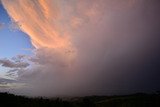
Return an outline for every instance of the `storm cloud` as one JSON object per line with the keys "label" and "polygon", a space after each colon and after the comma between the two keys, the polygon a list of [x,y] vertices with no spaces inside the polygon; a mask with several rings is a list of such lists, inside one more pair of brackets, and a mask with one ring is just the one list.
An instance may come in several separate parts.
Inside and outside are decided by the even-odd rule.
{"label": "storm cloud", "polygon": [[29,63],[31,66],[24,62],[20,62],[14,63],[8,60],[0,60],[2,66],[14,68],[19,67],[27,67],[24,69],[19,69],[17,80],[27,84],[27,90],[33,90],[28,92],[24,91],[26,87],[22,89],[22,93],[26,93],[32,95],[55,96],[58,95],[98,95],[115,94],[136,92],[143,91],[148,92],[160,90],[160,81],[159,77],[160,73],[160,29],[160,17],[159,13],[160,7],[160,0],[91,0],[93,1],[87,0],[45,0],[47,1],[40,0],[36,1],[8,0],[1,0],[4,7],[13,20],[19,25],[21,30],[27,34],[30,38],[32,43],[35,48],[34,55],[28,58]]}

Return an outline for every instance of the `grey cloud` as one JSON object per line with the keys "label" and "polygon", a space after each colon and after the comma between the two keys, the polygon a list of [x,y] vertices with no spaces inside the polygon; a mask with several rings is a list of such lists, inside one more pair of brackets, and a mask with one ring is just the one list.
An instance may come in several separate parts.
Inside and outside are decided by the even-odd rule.
{"label": "grey cloud", "polygon": [[15,80],[10,79],[0,78],[0,79],[0,84],[3,84],[14,83],[17,81]]}
{"label": "grey cloud", "polygon": [[[17,76],[17,73],[20,69],[12,69],[6,72],[6,75],[4,75],[11,78],[15,78]],[[22,68],[21,68],[22,69]]]}
{"label": "grey cloud", "polygon": [[20,69],[12,69],[7,72],[8,73],[12,73],[18,71]]}
{"label": "grey cloud", "polygon": [[1,66],[7,67],[10,68],[25,68],[29,66],[30,65],[26,62],[15,62],[8,59],[0,59],[0,62]]}
{"label": "grey cloud", "polygon": [[[16,92],[18,93],[18,90],[21,90],[22,87],[25,87],[25,84],[19,81],[11,79],[1,78],[0,79],[0,91],[3,92],[7,92],[5,91],[9,92],[13,92],[11,93]],[[16,91],[15,92],[15,90],[16,90]]]}
{"label": "grey cloud", "polygon": [[26,55],[18,55],[16,56],[11,58],[13,61],[18,62],[22,62],[26,59]]}
{"label": "grey cloud", "polygon": [[7,72],[7,74],[5,76],[12,78],[16,77],[18,75],[14,72],[10,73]]}

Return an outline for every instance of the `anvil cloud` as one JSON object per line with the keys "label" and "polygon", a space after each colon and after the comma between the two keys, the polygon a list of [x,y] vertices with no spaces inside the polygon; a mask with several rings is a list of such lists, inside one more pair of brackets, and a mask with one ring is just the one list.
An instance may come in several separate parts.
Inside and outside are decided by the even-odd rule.
{"label": "anvil cloud", "polygon": [[[160,32],[158,29],[160,26],[159,22],[160,16],[158,12],[160,4],[158,0],[2,0],[2,4],[10,16],[19,26],[20,30],[28,34],[35,49],[34,57],[27,58],[31,65],[24,69],[18,70],[18,76],[17,80],[25,83],[29,86],[27,88],[21,89],[22,93],[30,93],[32,95],[44,95],[48,96],[55,95],[85,95],[100,94],[123,93],[142,91],[149,91],[157,89],[160,87],[157,83],[159,83],[160,79],[158,79],[159,61],[160,57],[158,48],[160,47],[159,36]],[[27,90],[33,90],[28,92]]]}

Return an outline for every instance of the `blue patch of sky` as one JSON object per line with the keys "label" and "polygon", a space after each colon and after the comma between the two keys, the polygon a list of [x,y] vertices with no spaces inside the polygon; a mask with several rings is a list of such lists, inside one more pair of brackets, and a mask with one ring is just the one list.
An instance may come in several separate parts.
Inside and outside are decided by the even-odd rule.
{"label": "blue patch of sky", "polygon": [[3,57],[10,58],[17,55],[22,54],[28,55],[32,54],[32,52],[28,50],[25,49],[29,49],[33,48],[30,42],[30,40],[28,36],[26,34],[19,30],[11,30],[10,26],[12,23],[12,22],[6,11],[0,3],[0,24],[1,22],[4,26],[4,27],[0,29],[0,58],[5,58]]}
{"label": "blue patch of sky", "polygon": [[[11,20],[11,19],[4,8],[3,7],[1,3],[0,4],[0,24],[2,24],[5,26],[0,29],[0,59],[3,58],[11,58],[17,55],[31,55],[32,53],[32,51],[27,49],[33,49],[32,45],[31,44],[30,39],[26,34],[19,30],[11,30],[10,26],[12,21]],[[10,69],[0,66],[0,77],[5,77],[6,72]]]}

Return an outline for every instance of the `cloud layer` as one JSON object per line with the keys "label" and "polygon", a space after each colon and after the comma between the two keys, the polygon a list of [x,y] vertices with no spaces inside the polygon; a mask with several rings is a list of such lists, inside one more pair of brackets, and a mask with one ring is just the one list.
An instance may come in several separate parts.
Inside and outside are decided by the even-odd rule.
{"label": "cloud layer", "polygon": [[25,67],[29,66],[29,64],[25,62],[14,62],[7,59],[0,59],[0,62],[1,66],[12,68],[27,68]]}
{"label": "cloud layer", "polygon": [[26,83],[28,87],[20,90],[24,93],[34,95],[43,95],[47,96],[60,95],[83,95],[123,93],[142,91],[149,91],[156,90],[160,88],[158,84],[160,81],[159,76],[159,48],[160,44],[159,31],[160,25],[159,21],[160,17],[158,13],[160,2],[157,0],[112,0],[67,0],[39,0],[35,1],[29,0],[21,1],[23,0],[2,0],[2,3],[8,13],[19,26],[21,30],[25,32],[30,38],[35,49],[34,56],[27,59],[31,65],[27,67],[24,63],[16,65],[7,60],[0,62],[5,66],[13,67],[24,66],[27,68],[18,70],[18,76],[17,80]]}

